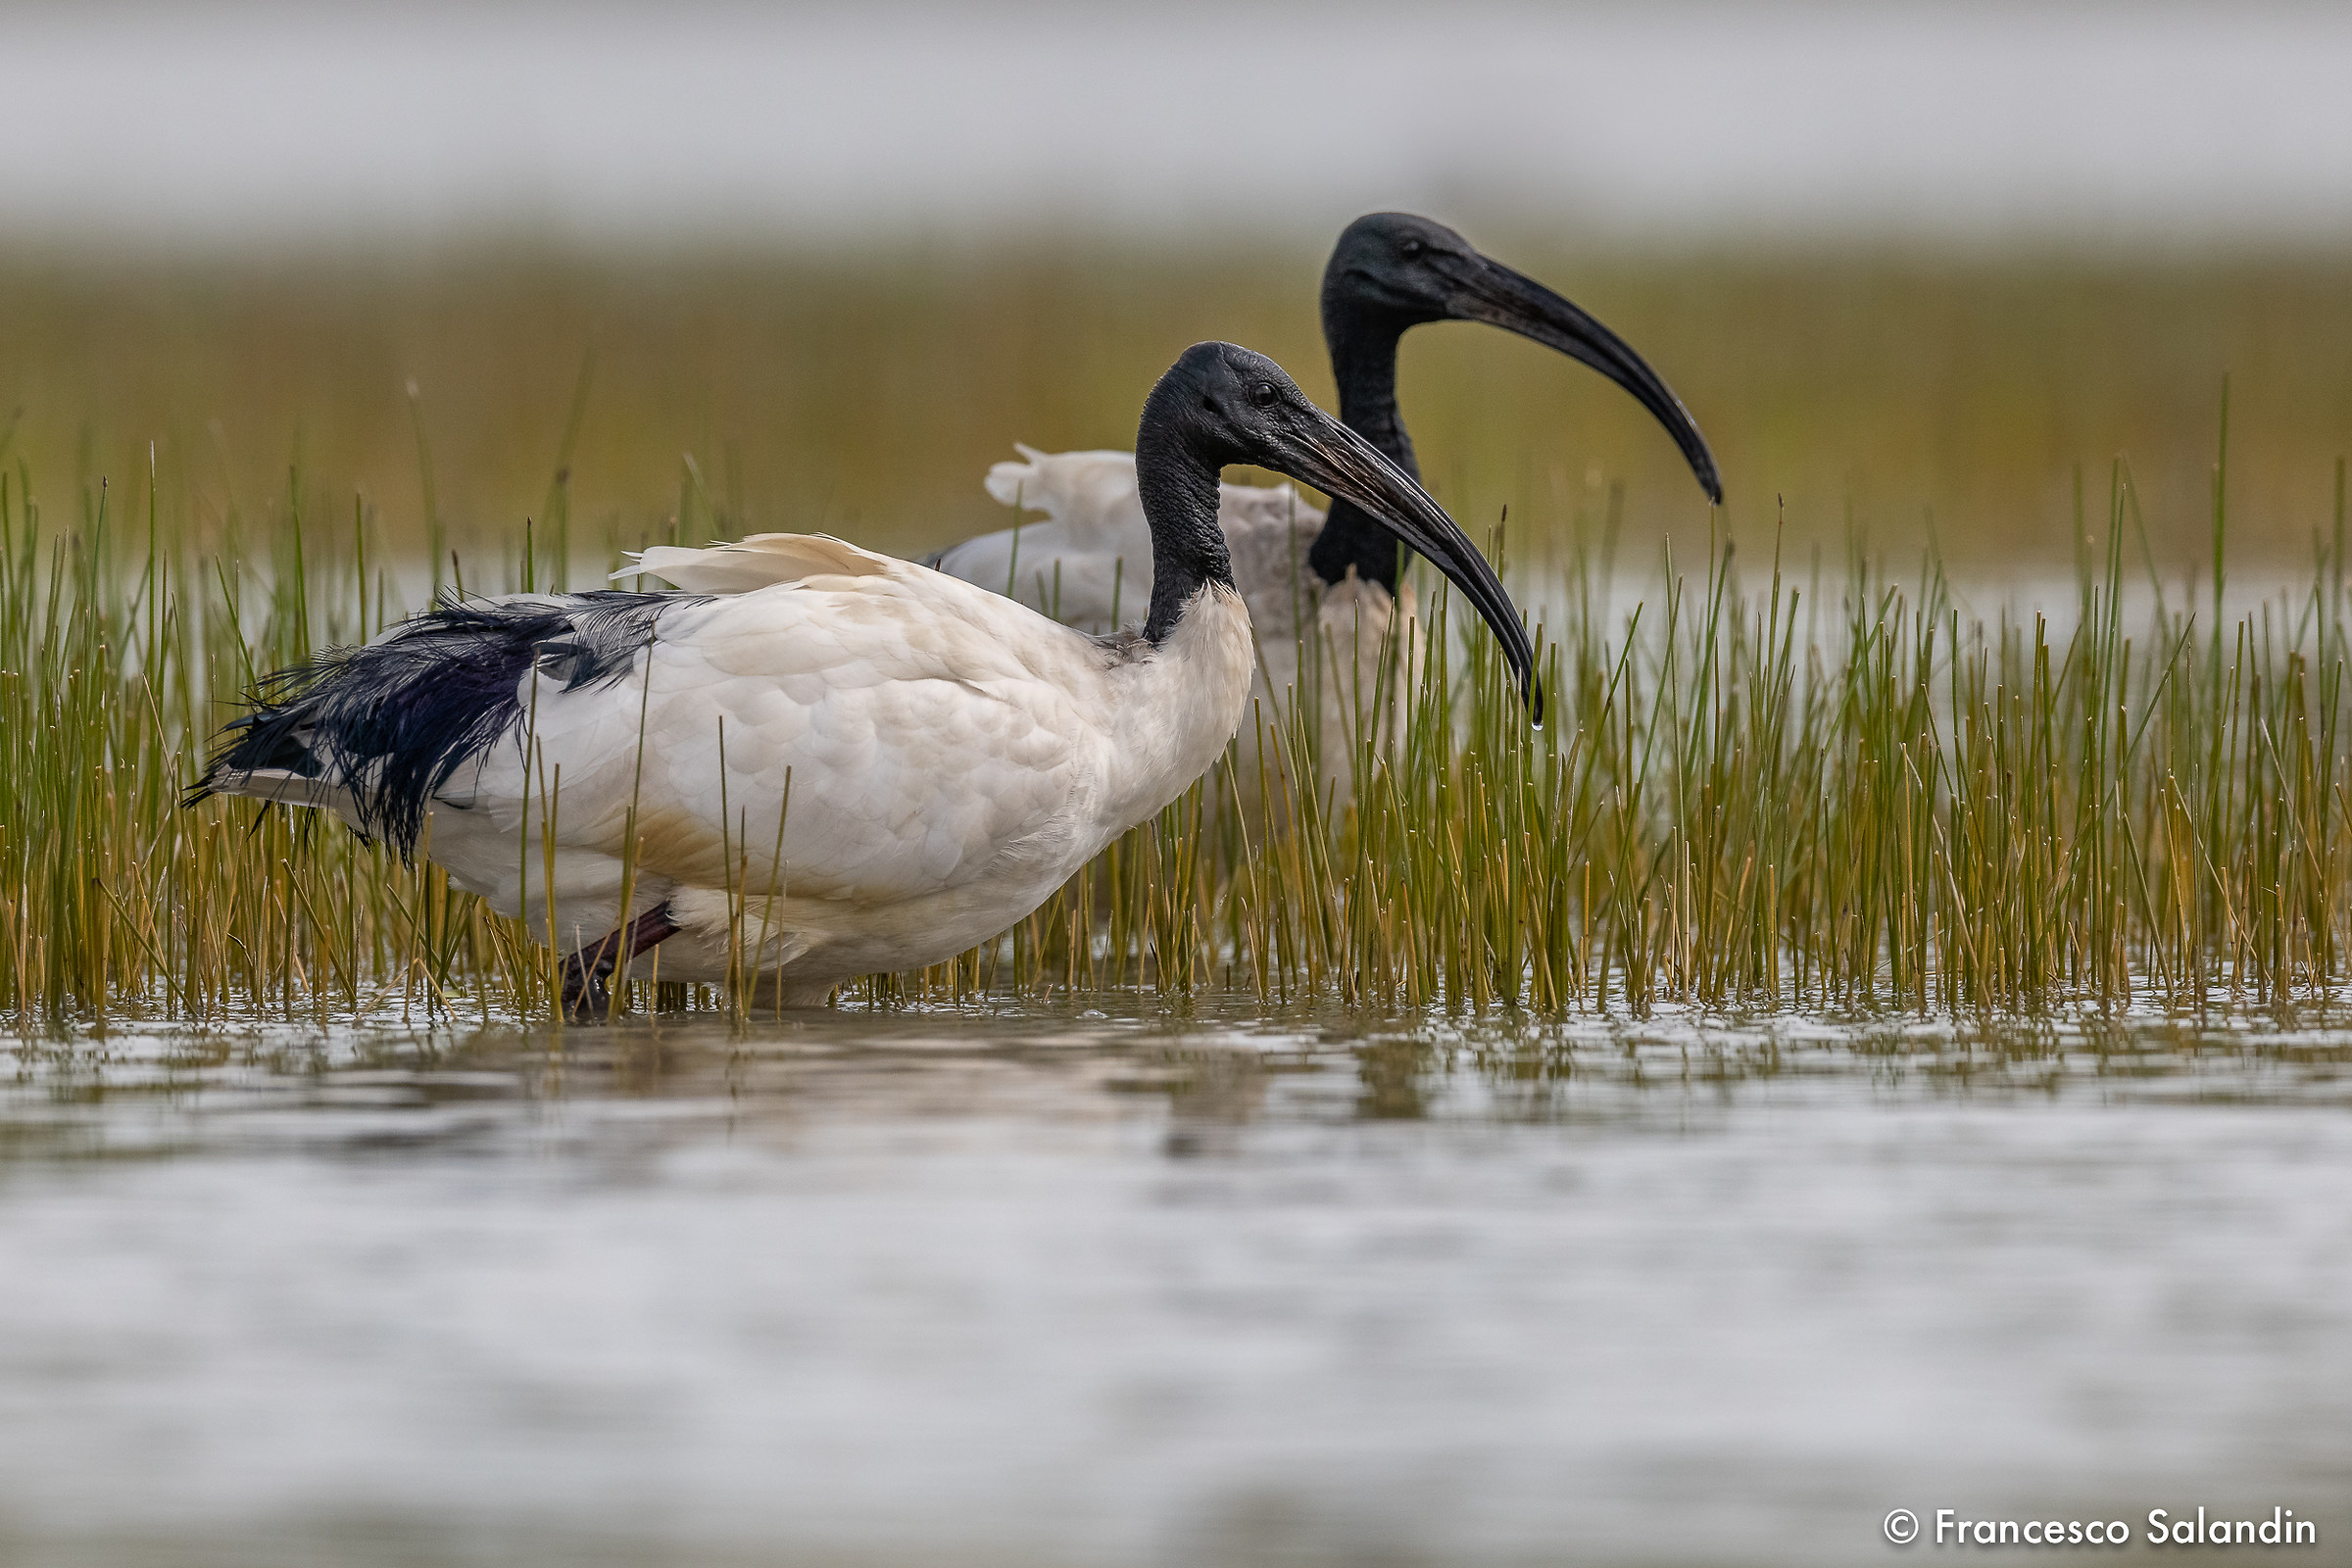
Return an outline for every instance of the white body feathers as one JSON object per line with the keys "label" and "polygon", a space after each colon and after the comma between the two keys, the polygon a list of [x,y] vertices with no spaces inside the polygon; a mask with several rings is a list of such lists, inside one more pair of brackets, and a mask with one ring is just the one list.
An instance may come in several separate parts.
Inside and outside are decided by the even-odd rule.
{"label": "white body feathers", "polygon": [[[1419,654],[1420,623],[1410,582],[1394,598],[1384,587],[1354,578],[1327,586],[1306,564],[1306,555],[1325,518],[1288,484],[1268,487],[1220,484],[1218,515],[1256,644],[1250,697],[1241,724],[1247,753],[1238,779],[1246,797],[1254,793],[1258,772],[1251,736],[1288,722],[1302,695],[1316,727],[1319,783],[1346,791],[1351,754],[1374,723],[1384,748],[1398,734],[1396,692],[1410,692]],[[1116,451],[1042,452],[1020,445],[1024,461],[997,464],[984,482],[997,501],[1043,513],[1043,520],[970,538],[929,559],[937,569],[1095,633],[1142,623],[1152,586],[1151,540],[1140,498],[1133,453]],[[735,594],[799,570],[786,535],[757,535],[729,545],[648,548],[635,568],[695,591]]]}
{"label": "white body feathers", "polygon": [[[1119,834],[1169,803],[1219,757],[1243,716],[1251,662],[1248,612],[1230,590],[1205,588],[1157,649],[1139,638],[1096,640],[951,576],[821,536],[767,535],[710,552],[649,553],[646,567],[717,596],[662,607],[650,641],[612,683],[576,690],[535,666],[521,677],[522,728],[464,765],[434,793],[424,852],[458,882],[564,952],[597,941],[627,918],[665,904],[681,931],[657,949],[660,978],[709,981],[757,975],[793,1000],[816,1000],[841,978],[942,961],[1025,916]],[[328,782],[259,770],[222,789],[331,806],[359,826],[354,800]]]}

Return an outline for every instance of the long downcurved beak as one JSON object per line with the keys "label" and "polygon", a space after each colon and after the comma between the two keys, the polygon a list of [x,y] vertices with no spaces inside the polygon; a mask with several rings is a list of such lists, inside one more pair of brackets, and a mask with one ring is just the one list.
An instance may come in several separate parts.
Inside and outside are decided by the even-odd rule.
{"label": "long downcurved beak", "polygon": [[1542,724],[1544,693],[1535,673],[1535,652],[1517,612],[1490,564],[1444,509],[1366,439],[1308,405],[1303,428],[1283,433],[1270,455],[1249,459],[1349,502],[1434,564],[1466,596],[1496,636],[1534,722]]}
{"label": "long downcurved beak", "polygon": [[1615,333],[1575,305],[1532,279],[1482,255],[1472,255],[1467,270],[1452,279],[1458,292],[1448,303],[1448,316],[1498,326],[1554,349],[1597,370],[1631,394],[1669,431],[1710,499],[1720,505],[1723,495],[1717,466],[1705,441],[1686,408],[1656,372]]}

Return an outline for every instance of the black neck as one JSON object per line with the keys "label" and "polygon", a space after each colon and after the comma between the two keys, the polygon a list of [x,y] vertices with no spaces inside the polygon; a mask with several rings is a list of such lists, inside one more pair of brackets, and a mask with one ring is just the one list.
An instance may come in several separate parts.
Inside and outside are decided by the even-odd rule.
{"label": "black neck", "polygon": [[1219,469],[1163,429],[1148,415],[1138,442],[1138,486],[1152,540],[1153,579],[1145,636],[1154,644],[1164,641],[1195,598],[1208,585],[1233,586],[1230,556],[1218,515]]}
{"label": "black neck", "polygon": [[[1397,342],[1411,319],[1354,312],[1326,312],[1325,330],[1339,391],[1341,421],[1368,440],[1408,475],[1418,480],[1419,470],[1395,392]],[[1394,536],[1346,500],[1334,499],[1325,523],[1307,555],[1310,567],[1329,585],[1342,581],[1351,565],[1359,577],[1395,592],[1401,549]]]}

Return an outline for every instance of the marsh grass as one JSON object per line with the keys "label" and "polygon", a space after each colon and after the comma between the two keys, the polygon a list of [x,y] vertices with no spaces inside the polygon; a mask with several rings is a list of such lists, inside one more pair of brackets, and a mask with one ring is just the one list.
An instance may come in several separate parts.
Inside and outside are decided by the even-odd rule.
{"label": "marsh grass", "polygon": [[[2129,469],[2115,466],[2102,507],[2078,502],[2071,604],[1975,611],[1931,551],[1898,577],[1859,549],[1830,567],[1717,537],[1688,565],[1667,545],[1637,594],[1615,566],[1611,516],[1589,516],[1508,573],[1535,621],[1552,716],[1532,729],[1483,628],[1433,593],[1426,651],[1394,657],[1364,710],[1399,709],[1392,743],[1362,720],[1344,735],[1315,734],[1316,702],[1255,714],[1218,768],[999,940],[931,969],[858,982],[843,999],[869,1005],[1229,988],[1274,1001],[1567,1012],[1894,1008],[1929,1013],[2206,1007],[2325,996],[2345,980],[2352,922],[2352,738],[2345,735],[2344,491],[2298,585],[2244,607],[2228,599],[2227,469],[2218,463],[2204,580],[2158,574]],[[166,527],[154,481],[133,498],[92,484],[65,523],[48,516],[21,465],[0,480],[0,1005],[24,1032],[129,1014],[179,1019],[548,1016],[555,989],[549,934],[495,917],[422,858],[413,866],[315,812],[181,799],[235,693],[322,646],[362,640],[401,613],[402,592],[363,507],[335,523],[305,515],[298,477],[261,530],[229,517],[218,550],[199,556]],[[563,581],[534,525],[494,569],[450,560],[451,584],[474,592]],[[756,987],[683,988],[642,962],[618,1000],[637,1006],[753,1009]],[[730,890],[755,940],[780,868],[746,856]],[[544,813],[561,816],[561,778],[546,778]]]}
{"label": "marsh grass", "polygon": [[[2230,618],[2222,590],[2227,533],[2218,467],[2210,597],[2126,569],[2142,537],[2128,470],[2116,466],[2104,524],[2085,533],[2070,618],[2009,608],[1973,615],[1932,556],[1905,582],[1857,558],[1825,595],[1817,567],[1799,584],[1777,558],[1753,580],[1719,539],[1694,576],[1663,560],[1655,593],[1612,613],[1593,556],[1580,548],[1556,576],[1541,648],[1557,718],[1532,731],[1482,632],[1449,636],[1443,605],[1397,748],[1353,747],[1351,804],[1337,812],[1315,799],[1315,738],[1295,721],[1239,747],[1204,789],[1232,792],[1235,768],[1268,767],[1298,825],[1254,845],[1238,810],[1173,872],[1194,895],[1188,914],[1141,906],[1112,956],[1145,959],[1163,986],[1238,985],[1271,1000],[1322,996],[1373,1006],[1647,1011],[1663,1004],[1725,1010],[1898,1008],[1936,1013],[2150,1006],[2174,1012],[2326,998],[2342,980],[2352,863],[2347,863],[2342,505],[2303,585]],[[1048,960],[1012,969],[1013,987],[1086,986],[1097,958],[1054,934],[1084,931],[1100,876],[1040,910],[1024,933]],[[1147,846],[1193,842],[1198,797],[1158,823]]]}

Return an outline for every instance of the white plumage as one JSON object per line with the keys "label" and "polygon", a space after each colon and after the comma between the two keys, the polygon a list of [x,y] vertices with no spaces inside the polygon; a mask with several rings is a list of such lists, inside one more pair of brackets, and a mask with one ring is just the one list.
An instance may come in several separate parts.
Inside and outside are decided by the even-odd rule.
{"label": "white plumage", "polygon": [[1218,468],[1231,462],[1285,466],[1351,499],[1450,569],[1494,625],[1533,701],[1532,656],[1500,585],[1442,511],[1372,448],[1312,407],[1270,361],[1226,344],[1192,349],[1152,392],[1141,437],[1151,457],[1152,589],[1145,630],[1093,637],[959,578],[823,536],[771,534],[706,551],[649,551],[643,564],[693,592],[527,595],[436,607],[371,644],[270,678],[198,790],[316,806],[447,866],[454,881],[572,955],[566,1001],[593,1009],[612,964],[657,944],[661,977],[710,981],[756,975],[786,1002],[811,1002],[851,975],[935,963],[992,936],[1033,909],[1120,833],[1162,808],[1215,761],[1241,722],[1253,666],[1250,622],[1215,517]]}
{"label": "white plumage", "polygon": [[[781,985],[784,1001],[813,1001],[847,976],[939,961],[999,932],[1034,908],[1126,828],[1159,810],[1212,763],[1228,742],[1250,678],[1248,613],[1229,587],[1208,585],[1159,648],[1136,635],[1098,641],[960,580],[824,536],[767,535],[718,554],[760,561],[766,582],[732,593],[671,595],[652,609],[651,636],[610,679],[574,685],[567,662],[541,639],[518,680],[514,735],[466,759],[433,791],[422,848],[462,887],[566,952],[589,948],[631,917],[664,906],[677,931],[661,945],[661,976],[701,982],[758,973]],[[285,767],[252,767],[215,785],[223,791],[331,808],[358,832],[381,831],[366,768],[320,781]],[[479,612],[527,612],[564,601],[542,594],[490,602]]]}
{"label": "white plumage", "polygon": [[[1421,630],[1413,585],[1400,577],[1396,594],[1351,572],[1328,584],[1308,565],[1307,555],[1327,517],[1292,487],[1222,484],[1217,516],[1231,551],[1235,582],[1249,610],[1258,651],[1252,673],[1250,715],[1268,728],[1286,723],[1302,691],[1309,697],[1322,785],[1346,784],[1348,753],[1376,711],[1386,719],[1384,738],[1396,738],[1396,707],[1376,700],[1384,685],[1409,692],[1419,659]],[[1024,461],[993,465],[985,488],[998,503],[1043,513],[1044,520],[974,537],[929,558],[931,564],[977,585],[1000,589],[1071,624],[1098,631],[1136,622],[1150,595],[1150,552],[1133,453],[1103,450],[1047,453],[1016,443]],[[1242,771],[1245,796],[1254,789],[1256,768]],[[1251,744],[1251,717],[1245,716],[1245,746]],[[668,574],[648,553],[647,568]]]}
{"label": "white plumage", "polygon": [[604,689],[571,691],[538,669],[525,678],[522,745],[495,749],[442,794],[430,847],[462,885],[541,931],[550,920],[550,893],[536,856],[515,849],[541,839],[540,781],[562,767],[553,914],[557,947],[577,950],[620,924],[632,802],[640,850],[629,914],[666,904],[680,932],[661,946],[661,974],[675,979],[723,980],[736,944],[746,968],[775,974],[803,1001],[853,975],[938,961],[992,936],[1034,908],[1126,828],[1155,812],[1210,765],[1227,742],[1250,676],[1247,613],[1229,590],[1210,588],[1161,650],[1135,638],[1109,648],[955,578],[816,535],[761,539],[759,554],[790,564],[791,575],[744,593],[672,603],[625,676]]}
{"label": "white plumage", "polygon": [[[1292,487],[1220,483],[1217,514],[1257,645],[1242,734],[1250,744],[1252,715],[1268,728],[1286,722],[1298,690],[1312,692],[1324,784],[1346,779],[1348,751],[1376,707],[1383,680],[1409,690],[1421,636],[1413,587],[1401,581],[1396,595],[1351,574],[1328,585],[1306,564],[1306,554],[1326,517]],[[1098,633],[1140,622],[1152,589],[1151,541],[1132,453],[1104,450],[1046,454],[1020,445],[1023,461],[995,464],[985,482],[990,495],[1003,504],[1043,513],[1043,519],[972,538],[926,559],[936,568],[1016,600],[1078,629]],[[790,536],[761,535],[705,547],[656,546],[642,553],[615,579],[646,573],[690,590],[740,593],[780,579],[794,567],[770,541]],[[1402,662],[1384,673],[1393,636],[1401,632]],[[1245,796],[1255,790],[1254,765],[1241,771]]]}

